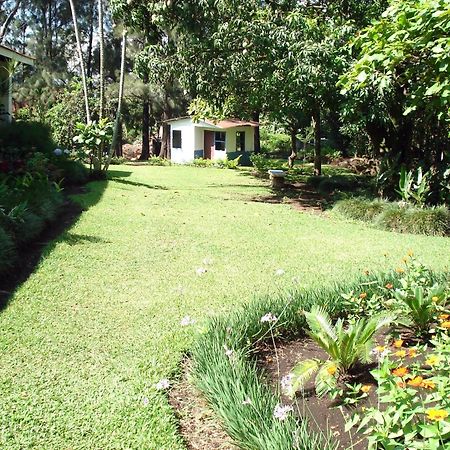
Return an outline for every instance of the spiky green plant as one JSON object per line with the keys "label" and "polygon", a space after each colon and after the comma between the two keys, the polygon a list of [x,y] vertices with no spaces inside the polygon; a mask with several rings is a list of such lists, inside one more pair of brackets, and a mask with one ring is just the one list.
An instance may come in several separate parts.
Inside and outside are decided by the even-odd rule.
{"label": "spiky green plant", "polygon": [[373,338],[376,332],[393,321],[393,317],[386,315],[378,315],[368,318],[362,318],[350,323],[346,327],[343,319],[338,319],[334,326],[329,315],[322,306],[313,306],[310,312],[304,312],[309,329],[308,333],[313,340],[329,355],[329,359],[325,361],[317,359],[309,359],[301,361],[293,368],[292,374],[290,394],[293,395],[304,386],[305,382],[317,372],[315,383],[317,394],[322,396],[331,391],[336,385],[339,379],[345,379],[351,370],[359,363],[367,363],[371,361],[371,351],[373,347]]}

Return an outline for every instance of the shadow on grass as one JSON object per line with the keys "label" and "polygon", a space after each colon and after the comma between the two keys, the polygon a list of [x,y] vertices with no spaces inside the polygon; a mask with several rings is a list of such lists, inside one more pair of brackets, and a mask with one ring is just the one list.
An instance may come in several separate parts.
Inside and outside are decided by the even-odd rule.
{"label": "shadow on grass", "polygon": [[111,179],[110,177],[110,181],[126,185],[137,187],[143,187],[148,189],[157,190],[168,190],[168,188],[164,186],[158,185],[152,185],[144,183],[132,181],[130,180],[126,180],[119,178],[112,177]]}
{"label": "shadow on grass", "polygon": [[[0,311],[4,310],[15,293],[20,287],[33,273],[41,260],[48,256],[59,242],[67,242],[70,246],[88,243],[105,243],[103,239],[93,236],[79,235],[67,232],[78,220],[81,214],[97,204],[101,199],[108,184],[109,180],[90,182],[86,186],[66,190],[66,199],[56,220],[50,224],[36,240],[19,249],[18,254],[18,261],[15,267],[8,273],[0,278]],[[130,177],[131,172],[113,170],[108,173],[116,177]]]}

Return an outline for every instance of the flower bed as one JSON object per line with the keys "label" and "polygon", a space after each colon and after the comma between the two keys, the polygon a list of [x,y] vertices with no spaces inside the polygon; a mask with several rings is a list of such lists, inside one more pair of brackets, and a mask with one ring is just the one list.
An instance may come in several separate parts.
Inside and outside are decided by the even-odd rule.
{"label": "flower bed", "polygon": [[[404,260],[407,265],[384,275],[364,277],[354,283],[304,292],[294,292],[289,297],[269,298],[254,303],[226,318],[214,319],[193,350],[193,374],[195,382],[219,417],[225,429],[239,448],[290,449],[303,448],[324,450],[338,448],[340,444],[332,437],[332,433],[349,434],[354,443],[366,437],[372,448],[445,449],[450,437],[450,423],[446,418],[450,411],[449,394],[450,348],[448,334],[448,279],[430,272],[411,256]],[[277,382],[276,390],[267,382],[257,364],[256,351],[263,345],[273,345],[273,359],[279,363],[277,348],[279,342],[303,338],[307,332],[320,347],[326,348],[328,357],[298,361],[290,370],[290,377],[283,380],[284,393],[296,399],[300,407],[294,408],[296,402],[288,402]],[[310,426],[307,415],[294,413],[302,410],[301,396],[293,395],[304,390],[306,380],[315,372],[319,374],[316,378],[317,397],[329,396],[341,405],[356,404],[372,395],[372,404],[366,404],[364,414],[357,407],[355,415],[337,409],[336,414],[344,414],[345,424],[343,429],[335,430]],[[376,330],[383,330],[385,342],[375,344],[374,338]],[[361,375],[373,378],[372,385],[357,378]],[[426,360],[410,358],[429,352]],[[376,366],[367,365],[371,357]],[[389,323],[391,330],[387,335],[386,327]],[[277,366],[277,380],[281,374]]]}

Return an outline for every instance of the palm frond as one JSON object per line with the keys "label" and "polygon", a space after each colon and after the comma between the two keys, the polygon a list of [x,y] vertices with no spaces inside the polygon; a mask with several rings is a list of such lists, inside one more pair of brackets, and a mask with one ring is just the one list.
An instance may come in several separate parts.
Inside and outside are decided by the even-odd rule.
{"label": "palm frond", "polygon": [[291,389],[292,396],[298,391],[304,387],[304,385],[313,375],[319,368],[321,363],[315,359],[308,359],[300,362],[296,364],[291,372],[293,376],[292,383],[292,391]]}
{"label": "palm frond", "polygon": [[305,316],[308,324],[312,332],[315,333],[324,332],[327,336],[335,341],[337,338],[335,329],[333,325],[330,317],[323,307],[316,305],[312,307],[310,312],[305,312]]}

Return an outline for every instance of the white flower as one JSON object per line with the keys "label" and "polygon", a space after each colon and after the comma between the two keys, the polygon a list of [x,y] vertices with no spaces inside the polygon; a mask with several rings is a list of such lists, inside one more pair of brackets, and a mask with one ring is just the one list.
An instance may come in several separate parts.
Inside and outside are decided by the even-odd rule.
{"label": "white flower", "polygon": [[273,417],[281,421],[283,421],[287,419],[288,415],[288,413],[293,411],[293,410],[292,406],[286,405],[277,404],[274,410]]}
{"label": "white flower", "polygon": [[250,399],[251,398],[248,398],[241,403],[244,405],[251,405],[252,403]]}
{"label": "white flower", "polygon": [[203,260],[203,264],[207,266],[207,265],[211,265],[213,264],[213,260],[210,258],[206,258]]}
{"label": "white flower", "polygon": [[142,400],[143,406],[146,407],[149,405],[149,399],[146,397],[145,396]]}
{"label": "white flower", "polygon": [[224,347],[225,353],[228,358],[232,358],[233,354],[234,354],[233,350],[228,348],[225,344],[223,347]]}
{"label": "white flower", "polygon": [[293,374],[288,374],[281,379],[281,383],[282,391],[287,394],[290,394],[292,390],[292,384]]}
{"label": "white flower", "polygon": [[162,379],[157,383],[155,385],[155,389],[158,390],[165,390],[169,388],[170,386],[170,381],[167,379]]}
{"label": "white flower", "polygon": [[193,320],[190,316],[186,316],[184,317],[183,317],[180,323],[180,325],[185,327],[187,326],[194,325],[196,322],[194,318]]}
{"label": "white flower", "polygon": [[196,274],[199,276],[201,276],[207,272],[207,269],[202,267],[196,269]]}
{"label": "white flower", "polygon": [[272,323],[277,321],[278,319],[276,316],[271,313],[268,313],[263,316],[262,316],[260,321],[263,323],[267,322]]}
{"label": "white flower", "polygon": [[279,269],[275,271],[275,275],[278,276],[282,276],[286,273],[285,272],[283,269]]}
{"label": "white flower", "polygon": [[61,156],[63,154],[63,150],[59,148],[57,148],[53,151],[54,155],[59,156]]}

